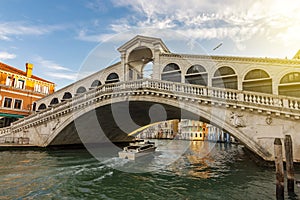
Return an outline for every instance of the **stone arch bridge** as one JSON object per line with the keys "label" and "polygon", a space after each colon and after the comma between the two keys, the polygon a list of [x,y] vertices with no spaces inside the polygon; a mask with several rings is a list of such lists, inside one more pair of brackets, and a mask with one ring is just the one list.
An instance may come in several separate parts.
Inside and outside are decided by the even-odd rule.
{"label": "stone arch bridge", "polygon": [[[287,134],[291,135],[294,142],[294,161],[300,161],[300,100],[299,96],[300,78],[300,61],[296,59],[281,59],[229,57],[177,54],[171,53],[161,39],[142,36],[137,36],[117,49],[121,55],[121,61],[72,84],[36,102],[35,107],[36,111],[32,115],[14,122],[11,126],[0,130],[0,139],[11,138],[29,138],[29,144],[44,147],[51,145],[60,145],[112,141],[116,142],[128,140],[128,134],[141,126],[160,121],[172,119],[195,119],[210,123],[225,130],[242,142],[245,146],[265,160],[273,160],[273,142],[275,137],[283,138]],[[144,68],[148,63],[152,63],[152,76],[149,80],[144,78]]]}

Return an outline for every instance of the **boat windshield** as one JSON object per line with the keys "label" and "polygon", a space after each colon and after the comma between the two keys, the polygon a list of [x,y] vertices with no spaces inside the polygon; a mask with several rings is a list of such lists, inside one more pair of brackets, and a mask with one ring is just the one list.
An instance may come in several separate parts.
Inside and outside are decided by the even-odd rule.
{"label": "boat windshield", "polygon": [[141,150],[153,147],[153,145],[149,144],[147,145],[145,145],[140,148]]}
{"label": "boat windshield", "polygon": [[128,146],[127,149],[138,149],[140,147],[138,146]]}

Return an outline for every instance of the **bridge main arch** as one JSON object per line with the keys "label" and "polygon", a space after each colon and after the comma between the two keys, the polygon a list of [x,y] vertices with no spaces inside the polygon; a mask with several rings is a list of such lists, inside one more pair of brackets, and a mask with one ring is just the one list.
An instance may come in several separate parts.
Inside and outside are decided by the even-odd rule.
{"label": "bridge main arch", "polygon": [[[51,137],[48,138],[49,145],[57,145],[66,144],[66,141],[88,144],[93,143],[103,143],[112,141],[119,142],[128,139],[127,135],[140,127],[157,122],[174,119],[189,119],[198,120],[212,124],[226,131],[236,138],[250,150],[261,157],[266,160],[272,159],[272,154],[261,145],[258,141],[251,136],[258,136],[250,133],[242,127],[234,127],[231,121],[232,110],[230,110],[225,107],[221,107],[197,103],[184,100],[183,101],[173,98],[169,98],[163,95],[143,95],[143,98],[134,94],[127,96],[119,96],[102,100],[95,104],[76,111],[59,125]],[[156,116],[151,115],[151,109],[155,109]]]}

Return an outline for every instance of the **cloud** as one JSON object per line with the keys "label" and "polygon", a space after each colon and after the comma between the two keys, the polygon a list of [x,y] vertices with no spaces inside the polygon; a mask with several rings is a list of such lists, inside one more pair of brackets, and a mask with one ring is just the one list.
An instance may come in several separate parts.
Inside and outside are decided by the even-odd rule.
{"label": "cloud", "polygon": [[34,59],[34,60],[39,66],[47,68],[51,70],[66,71],[70,71],[72,70],[66,67],[64,67],[58,64],[53,61],[49,60],[47,60],[39,56],[36,56]]}
{"label": "cloud", "polygon": [[50,72],[47,73],[48,76],[54,78],[52,79],[58,80],[65,79],[73,81],[78,80],[78,74],[76,73],[66,73],[68,74],[64,73]]}
{"label": "cloud", "polygon": [[6,52],[0,52],[0,60],[4,60],[13,59],[17,57],[15,56],[17,55]]}
{"label": "cloud", "polygon": [[33,59],[34,64],[38,67],[42,74],[45,74],[42,76],[49,77],[49,79],[54,80],[54,82],[64,80],[62,79],[74,81],[77,80],[78,75],[77,72],[72,71],[71,69],[60,65],[51,60],[44,59],[43,57],[39,56],[35,56]]}
{"label": "cloud", "polygon": [[[171,35],[163,40],[173,39],[177,35],[181,35],[195,39],[205,40],[217,39],[221,40],[226,39],[230,39],[235,43],[237,48],[244,49],[244,43],[256,37],[261,36],[270,42],[275,41],[285,44],[287,41],[300,42],[300,38],[294,31],[299,31],[300,11],[300,1],[288,0],[284,1],[280,0],[266,0],[262,1],[256,0],[243,1],[235,0],[225,0],[221,1],[211,0],[175,0],[171,1],[165,0],[154,0],[150,3],[145,0],[112,0],[113,6],[124,8],[131,10],[130,15],[115,21],[110,27],[111,34],[90,34],[87,30],[78,37],[81,40],[100,42],[115,34],[133,31],[142,34],[149,28],[156,29],[155,36],[166,30],[171,30],[177,34]],[[149,31],[146,35],[150,35]]]}
{"label": "cloud", "polygon": [[8,40],[6,41],[12,40],[13,35],[14,36],[25,35],[40,35],[47,34],[51,32],[63,29],[65,29],[65,27],[64,26],[56,25],[33,25],[29,23],[25,22],[21,21],[23,22],[0,22],[0,40]]}
{"label": "cloud", "polygon": [[107,8],[103,0],[97,0],[93,1],[89,1],[86,3],[86,7],[94,11],[98,11],[105,12],[107,11]]}

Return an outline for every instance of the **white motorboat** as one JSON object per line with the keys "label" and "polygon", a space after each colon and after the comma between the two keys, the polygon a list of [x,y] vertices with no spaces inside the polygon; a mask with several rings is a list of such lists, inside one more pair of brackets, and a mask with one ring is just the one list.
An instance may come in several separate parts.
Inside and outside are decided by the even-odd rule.
{"label": "white motorboat", "polygon": [[156,147],[154,142],[146,141],[148,142],[142,141],[137,141],[133,143],[130,143],[130,145],[126,147],[124,147],[123,151],[120,151],[119,153],[119,157],[122,158],[132,160],[134,160],[139,157],[147,155],[155,151]]}

